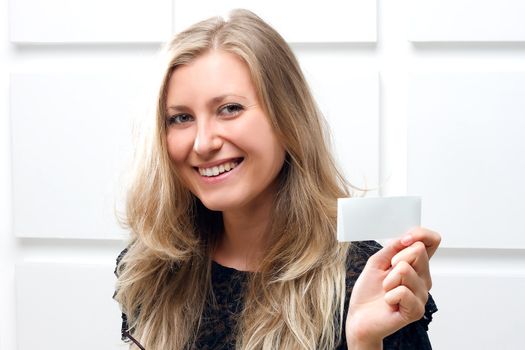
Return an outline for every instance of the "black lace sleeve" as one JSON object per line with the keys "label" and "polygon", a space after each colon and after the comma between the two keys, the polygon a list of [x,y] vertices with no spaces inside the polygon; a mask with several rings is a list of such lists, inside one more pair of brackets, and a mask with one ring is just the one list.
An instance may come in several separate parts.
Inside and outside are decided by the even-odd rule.
{"label": "black lace sleeve", "polygon": [[[125,342],[129,342],[130,340],[128,336],[129,327],[128,324],[127,319],[127,315],[123,312],[121,315],[122,320],[121,331],[121,340]],[[116,266],[114,272],[115,275],[118,279],[122,266],[119,266],[122,259],[127,252],[129,248],[125,248],[118,256],[116,259]],[[113,295],[113,299],[116,299],[115,298],[117,291],[115,291]]]}
{"label": "black lace sleeve", "polygon": [[[425,307],[425,315],[419,320],[406,326],[383,340],[383,350],[428,350],[432,348],[427,334],[428,326],[432,319],[432,315],[437,311],[436,305],[430,293],[429,298]],[[374,241],[366,241],[362,242],[354,242],[350,251],[348,259],[346,281],[346,296],[343,321],[345,320],[348,312],[348,303],[354,286],[357,279],[364,268],[369,257],[374,254],[382,248],[380,244]],[[347,349],[345,327],[343,327],[343,331],[341,343],[337,348],[337,350]]]}

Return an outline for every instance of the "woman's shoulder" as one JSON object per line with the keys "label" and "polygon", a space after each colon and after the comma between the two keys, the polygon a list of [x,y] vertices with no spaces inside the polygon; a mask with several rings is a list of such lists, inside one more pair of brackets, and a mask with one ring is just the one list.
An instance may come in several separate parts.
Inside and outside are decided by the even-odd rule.
{"label": "woman's shoulder", "polygon": [[118,278],[119,276],[119,274],[122,269],[122,267],[120,264],[122,260],[128,251],[129,250],[129,246],[128,246],[122,250],[118,255],[116,259],[116,264],[115,268],[114,273]]}
{"label": "woman's shoulder", "polygon": [[[129,327],[128,323],[127,316],[123,311],[121,314],[121,340],[125,342],[129,342],[130,340],[128,336]],[[118,279],[123,268],[121,262],[124,257],[129,250],[129,246],[125,247],[118,255],[116,259],[116,264],[114,272],[115,275]],[[112,298],[118,302],[116,298],[118,289],[116,287]]]}
{"label": "woman's shoulder", "polygon": [[375,241],[370,240],[368,241],[357,241],[351,243],[350,254],[355,258],[362,258],[366,259],[381,249],[382,249],[382,245]]}
{"label": "woman's shoulder", "polygon": [[352,242],[350,248],[348,252],[347,261],[347,286],[350,281],[352,285],[359,276],[364,268],[369,258],[382,248],[382,247],[378,242],[374,241],[360,241],[356,242]]}

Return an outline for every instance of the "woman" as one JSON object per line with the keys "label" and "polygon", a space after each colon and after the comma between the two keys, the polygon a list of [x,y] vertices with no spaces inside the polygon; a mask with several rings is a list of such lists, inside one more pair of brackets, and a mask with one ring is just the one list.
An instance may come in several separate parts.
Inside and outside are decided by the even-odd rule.
{"label": "woman", "polygon": [[408,235],[382,248],[375,241],[346,244],[336,242],[336,198],[350,196],[349,187],[337,170],[327,146],[323,119],[315,104],[293,53],[279,34],[252,13],[244,10],[232,11],[229,21],[216,18],[201,22],[176,36],[167,47],[169,59],[159,93],[154,134],[138,161],[134,181],[128,193],[126,220],[131,232],[130,244],[117,259],[118,284],[115,297],[123,309],[123,336],[146,349],[330,349],[431,348],[425,331],[436,306],[428,296],[431,283],[428,260],[439,244],[439,234],[417,227]]}

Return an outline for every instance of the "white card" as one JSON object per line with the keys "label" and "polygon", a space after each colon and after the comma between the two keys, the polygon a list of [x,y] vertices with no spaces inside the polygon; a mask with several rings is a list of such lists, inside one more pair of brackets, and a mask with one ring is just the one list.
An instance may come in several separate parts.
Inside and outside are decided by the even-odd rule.
{"label": "white card", "polygon": [[337,240],[343,242],[386,239],[398,237],[404,234],[410,229],[416,226],[420,226],[421,218],[421,198],[416,196],[401,196],[399,197],[367,198],[338,198],[337,229]]}

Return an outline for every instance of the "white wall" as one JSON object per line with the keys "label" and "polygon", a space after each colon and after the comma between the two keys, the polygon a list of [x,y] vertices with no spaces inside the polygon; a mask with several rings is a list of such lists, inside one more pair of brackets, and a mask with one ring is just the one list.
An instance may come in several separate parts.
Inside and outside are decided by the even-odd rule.
{"label": "white wall", "polygon": [[310,2],[299,10],[281,1],[196,1],[164,0],[153,3],[144,0],[118,1],[13,0],[0,2],[0,311],[0,350],[59,349],[120,349],[120,314],[112,299],[114,259],[124,245],[125,232],[116,225],[113,208],[122,205],[120,186],[131,149],[131,131],[136,119],[148,113],[156,55],[160,43],[192,21],[239,6],[251,8],[276,27],[292,44],[321,107],[332,126],[337,156],[350,180],[357,185],[373,187],[382,184],[381,195],[415,194],[423,197],[423,225],[442,232],[444,244],[433,260],[434,296],[440,309],[429,329],[435,349],[520,349],[525,303],[521,297],[525,288],[525,227],[521,218],[524,206],[520,201],[525,195],[524,139],[525,121],[525,32],[522,20],[525,9],[521,0],[425,0],[375,1],[367,0]]}

